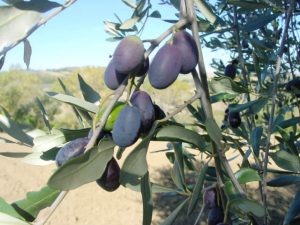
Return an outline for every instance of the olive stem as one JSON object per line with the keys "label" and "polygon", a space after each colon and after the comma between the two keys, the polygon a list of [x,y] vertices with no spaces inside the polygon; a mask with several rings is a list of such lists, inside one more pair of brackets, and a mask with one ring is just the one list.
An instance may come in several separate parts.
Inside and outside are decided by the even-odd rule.
{"label": "olive stem", "polygon": [[61,6],[55,11],[53,13],[46,16],[40,19],[40,21],[32,27],[26,35],[9,46],[5,47],[1,52],[0,50],[0,55],[4,55],[10,50],[26,39],[35,31],[40,27],[45,24],[51,19],[76,2],[78,0],[67,0],[64,5]]}
{"label": "olive stem", "polygon": [[51,216],[62,201],[66,196],[68,193],[68,191],[62,191],[55,200],[51,206],[50,205],[49,211],[45,216],[40,218],[38,216],[35,223],[33,224],[38,225],[44,225],[48,220]]}
{"label": "olive stem", "polygon": [[280,45],[278,53],[277,61],[272,90],[272,103],[270,115],[268,125],[267,134],[267,138],[266,142],[264,159],[263,176],[262,184],[263,194],[263,203],[265,210],[264,220],[264,224],[267,225],[268,221],[267,212],[267,184],[266,184],[268,169],[269,154],[271,137],[272,132],[274,124],[273,122],[274,118],[276,102],[277,93],[278,81],[279,79],[282,60],[283,53],[285,44],[287,39],[288,29],[292,15],[295,2],[295,0],[290,0],[290,4],[288,10],[285,23],[283,34]]}

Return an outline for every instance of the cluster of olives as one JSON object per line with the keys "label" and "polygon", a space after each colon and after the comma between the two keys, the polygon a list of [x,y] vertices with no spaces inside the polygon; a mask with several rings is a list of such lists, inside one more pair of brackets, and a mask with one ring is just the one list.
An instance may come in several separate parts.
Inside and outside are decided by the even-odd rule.
{"label": "cluster of olives", "polygon": [[[59,167],[69,160],[74,158],[84,153],[86,146],[91,138],[93,133],[92,128],[89,133],[88,137],[80,138],[71,141],[62,147],[58,152],[56,156],[56,163]],[[96,180],[96,183],[105,190],[111,192],[117,190],[120,185],[119,180],[120,172],[120,168],[117,162],[113,157],[107,164],[104,172],[99,179]],[[102,131],[98,137],[97,138],[97,142],[101,140],[102,138],[111,136],[109,132]]]}
{"label": "cluster of olives", "polygon": [[203,195],[203,199],[205,206],[209,209],[207,223],[209,225],[228,225],[224,223],[223,224],[224,217],[224,213],[222,208],[218,206],[217,196],[217,192],[215,187],[211,187],[207,189],[206,189]]}
{"label": "cluster of olives", "polygon": [[231,64],[229,64],[225,67],[224,74],[226,76],[232,78],[230,79],[235,79],[237,70],[236,65],[237,67],[238,62],[239,61],[235,59],[233,60],[232,60]]}
{"label": "cluster of olives", "polygon": [[104,80],[107,87],[113,90],[117,89],[128,75],[141,76],[145,75],[149,71],[149,81],[152,86],[157,89],[164,89],[171,85],[177,78],[180,73],[187,74],[191,72],[196,67],[199,57],[196,43],[192,36],[187,31],[178,31],[173,36],[173,38],[158,51],[149,68],[149,58],[145,59],[144,54],[145,50],[142,41],[137,36],[127,36],[120,42],[114,52],[113,57],[105,71]]}
{"label": "cluster of olives", "polygon": [[227,108],[225,111],[224,119],[223,120],[223,124],[229,124],[230,126],[230,127],[234,128],[238,128],[241,124],[241,119],[240,112],[237,112],[231,111]]}
{"label": "cluster of olives", "polygon": [[187,74],[191,72],[196,66],[198,62],[199,57],[196,43],[192,36],[188,32],[184,31],[177,31],[173,36],[170,42],[166,43],[163,47],[161,47],[153,59],[149,69],[149,75],[148,73],[150,83],[154,88],[158,89],[162,89],[166,88],[172,84],[177,78],[180,73]]}
{"label": "cluster of olives", "polygon": [[104,81],[107,87],[115,91],[120,85],[129,75],[140,76],[144,75],[148,71],[149,65],[149,59],[144,59],[144,54],[145,50],[142,42],[140,38],[136,36],[127,36],[120,42],[115,50],[112,58],[104,73]]}
{"label": "cluster of olives", "polygon": [[112,136],[113,140],[118,146],[123,147],[127,147],[135,143],[138,138],[143,134],[146,134],[151,128],[155,120],[161,119],[165,117],[164,113],[159,106],[153,104],[151,97],[144,91],[137,91],[132,94],[130,101],[130,105],[126,105],[120,112],[117,119],[114,124],[112,131]]}

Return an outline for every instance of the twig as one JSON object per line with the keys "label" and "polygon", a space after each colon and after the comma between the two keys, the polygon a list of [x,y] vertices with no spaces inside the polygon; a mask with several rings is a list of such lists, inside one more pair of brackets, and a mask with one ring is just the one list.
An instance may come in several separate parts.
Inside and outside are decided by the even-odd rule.
{"label": "twig", "polygon": [[50,217],[54,212],[59,205],[68,193],[68,191],[62,191],[50,207],[49,210],[49,211],[45,216],[40,218],[38,217],[36,218],[36,222],[33,224],[38,225],[43,225],[47,222]]}
{"label": "twig", "polygon": [[24,40],[26,39],[35,31],[40,27],[45,24],[51,19],[76,2],[78,0],[68,0],[65,4],[58,8],[57,10],[41,19],[40,21],[31,28],[25,36],[9,46],[4,48],[0,53],[0,55],[4,55],[10,50],[20,43]]}
{"label": "twig", "polygon": [[263,202],[265,210],[264,223],[266,225],[267,225],[267,184],[266,186],[267,173],[269,157],[270,144],[271,136],[273,128],[273,124],[275,109],[276,102],[278,81],[280,74],[281,65],[284,47],[287,37],[288,29],[290,21],[293,11],[295,0],[290,0],[290,4],[287,15],[284,29],[283,34],[281,41],[280,47],[278,52],[278,56],[276,65],[276,69],[274,77],[272,92],[272,105],[269,120],[267,133],[267,137],[265,151],[264,159],[263,178]]}

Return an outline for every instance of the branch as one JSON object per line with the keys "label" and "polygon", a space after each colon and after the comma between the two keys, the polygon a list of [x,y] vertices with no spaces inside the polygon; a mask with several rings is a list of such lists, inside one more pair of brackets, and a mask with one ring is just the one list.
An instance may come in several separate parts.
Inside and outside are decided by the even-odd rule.
{"label": "branch", "polygon": [[[203,58],[202,49],[199,37],[199,31],[192,0],[186,0],[187,11],[188,13],[188,18],[192,24],[192,30],[194,38],[196,42],[199,54],[198,68],[200,73],[200,80],[197,74],[193,70],[193,75],[196,87],[200,88],[203,92],[200,97],[201,97],[201,104],[207,118],[214,119],[211,104],[209,99],[209,95],[207,79],[207,75]],[[222,150],[222,147],[217,144],[219,143],[213,143],[213,153],[216,154],[215,161],[216,168],[219,176],[218,182],[222,187],[223,181],[222,171],[221,164],[222,164],[224,168],[234,185],[236,189],[241,195],[245,195],[245,193],[241,186],[235,177],[233,172]],[[225,200],[224,195],[221,200]],[[221,202],[224,203],[224,201]]]}
{"label": "branch", "polygon": [[34,225],[44,225],[48,220],[53,213],[65,197],[68,193],[68,191],[62,191],[50,207],[48,213],[43,217],[39,217],[41,218],[37,217],[36,219],[36,223],[35,221]]}
{"label": "branch", "polygon": [[290,0],[290,4],[287,15],[284,28],[283,35],[281,41],[280,47],[278,52],[278,56],[276,65],[276,69],[274,78],[272,92],[272,104],[270,116],[268,125],[267,136],[265,151],[264,161],[263,176],[263,200],[265,211],[264,224],[266,225],[268,221],[267,220],[267,188],[266,181],[268,165],[269,157],[270,144],[271,136],[274,124],[273,123],[274,118],[276,101],[277,93],[278,81],[279,79],[282,60],[283,53],[284,49],[284,46],[286,42],[290,20],[292,16],[295,0]]}
{"label": "branch", "polygon": [[34,25],[26,35],[26,36],[21,39],[17,41],[11,45],[3,49],[0,53],[0,55],[4,55],[10,50],[26,39],[35,31],[40,27],[45,24],[51,19],[76,2],[78,0],[68,0],[65,4],[60,7],[55,11],[51,14],[50,14],[43,18],[35,25]]}

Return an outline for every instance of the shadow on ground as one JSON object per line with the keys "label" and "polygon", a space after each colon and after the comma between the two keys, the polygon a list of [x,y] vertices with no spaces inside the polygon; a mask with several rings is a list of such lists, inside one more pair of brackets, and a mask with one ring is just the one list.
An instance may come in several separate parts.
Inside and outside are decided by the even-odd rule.
{"label": "shadow on ground", "polygon": [[[268,187],[268,196],[269,214],[270,224],[275,225],[281,225],[283,221],[290,204],[297,190],[297,186],[290,186],[283,188],[278,188]],[[184,201],[185,197],[172,193],[165,193],[161,194],[155,194],[153,201],[157,219],[153,223],[154,225],[158,225],[162,223],[181,202]],[[190,216],[186,216],[187,210],[187,206],[178,216],[174,224],[177,225],[194,225],[197,217],[199,213],[202,202],[199,202],[198,206]],[[174,187],[170,174],[171,174],[171,169],[167,170],[158,170],[156,174],[160,174],[160,176],[156,181],[159,183],[169,187]],[[254,187],[255,185],[245,187],[247,191],[249,197],[258,200],[260,199],[258,188]],[[206,225],[206,222],[208,210],[205,210],[202,216],[200,222],[196,225]],[[187,174],[187,179],[192,185],[194,182],[193,174]],[[259,225],[262,224],[262,221],[257,221]],[[274,178],[277,176],[271,176]]]}

